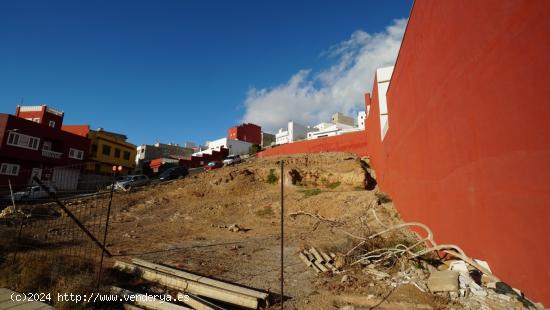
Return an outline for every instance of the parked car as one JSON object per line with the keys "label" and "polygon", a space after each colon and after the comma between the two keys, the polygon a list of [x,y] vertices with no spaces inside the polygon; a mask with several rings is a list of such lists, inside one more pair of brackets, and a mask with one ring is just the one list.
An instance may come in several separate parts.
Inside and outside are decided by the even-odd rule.
{"label": "parked car", "polygon": [[[45,198],[49,197],[49,194],[45,191],[39,186],[32,186],[22,191],[20,191],[13,193],[13,197],[15,201],[29,200]],[[55,194],[57,191],[54,186],[50,186],[49,191]],[[5,197],[11,199],[10,195]]]}
{"label": "parked car", "polygon": [[184,166],[178,166],[176,167],[172,167],[166,170],[159,174],[159,178],[162,182],[163,181],[180,178],[187,176],[189,173],[188,168]]}
{"label": "parked car", "polygon": [[229,156],[223,160],[223,164],[226,165],[232,165],[237,164],[242,162],[242,160],[240,156],[238,155],[231,155]]}
{"label": "parked car", "polygon": [[223,167],[223,163],[219,161],[212,161],[208,163],[208,164],[204,166],[204,170],[207,171],[213,170],[216,169]]}
{"label": "parked car", "polygon": [[115,189],[129,190],[134,187],[137,187],[147,185],[150,183],[150,179],[147,176],[143,175],[128,175],[126,176],[122,176],[118,178],[115,184]]}

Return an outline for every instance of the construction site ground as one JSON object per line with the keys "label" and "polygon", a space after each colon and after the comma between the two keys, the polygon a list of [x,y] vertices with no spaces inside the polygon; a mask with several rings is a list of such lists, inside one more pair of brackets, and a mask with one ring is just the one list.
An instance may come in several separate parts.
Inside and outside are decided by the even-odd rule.
{"label": "construction site ground", "polygon": [[[137,257],[275,293],[279,293],[280,281],[280,174],[279,158],[251,159],[245,163],[202,173],[166,184],[160,184],[132,193],[118,193],[114,200],[115,209],[109,233],[109,249],[120,259],[127,257]],[[322,154],[316,155],[285,157],[284,187],[285,227],[284,251],[286,307],[300,309],[330,309],[352,304],[369,308],[385,300],[378,309],[440,308],[446,303],[442,298],[420,291],[412,285],[405,285],[393,290],[362,273],[360,268],[345,268],[346,272],[338,275],[326,274],[318,275],[298,258],[299,250],[313,246],[335,253],[345,253],[359,242],[344,232],[365,236],[366,229],[380,227],[368,213],[369,208],[377,208],[379,219],[387,224],[401,221],[391,202],[380,205],[376,190],[365,191],[366,173],[359,158],[348,154]],[[308,215],[290,215],[299,211],[304,211],[331,221],[325,221]],[[340,283],[344,274],[352,275],[353,282]],[[238,232],[229,229],[232,224],[241,228]],[[290,176],[294,169],[300,176]]]}
{"label": "construction site ground", "polygon": [[[354,155],[340,153],[265,158],[252,158],[243,163],[193,175],[178,180],[155,184],[128,192],[117,192],[114,197],[107,246],[114,256],[106,259],[108,265],[116,261],[138,258],[270,292],[275,296],[267,309],[278,309],[280,305],[276,297],[280,291],[280,209],[281,187],[279,160],[284,159],[284,269],[285,309],[337,309],[354,306],[348,309],[462,309],[465,305],[443,295],[432,294],[413,283],[393,283],[388,279],[382,280],[365,270],[364,264],[351,264],[357,260],[357,255],[376,248],[392,247],[398,244],[412,244],[418,240],[410,231],[395,230],[372,243],[366,243],[345,257],[345,264],[339,273],[317,273],[298,258],[300,251],[312,247],[335,253],[341,258],[352,249],[365,237],[402,222],[389,197],[379,191],[367,163]],[[417,275],[425,279],[430,273],[424,265],[405,259],[387,266],[377,266],[379,270],[392,276],[412,266],[418,270]],[[81,204],[98,203],[84,199],[74,203]],[[83,218],[84,225],[91,219]]]}

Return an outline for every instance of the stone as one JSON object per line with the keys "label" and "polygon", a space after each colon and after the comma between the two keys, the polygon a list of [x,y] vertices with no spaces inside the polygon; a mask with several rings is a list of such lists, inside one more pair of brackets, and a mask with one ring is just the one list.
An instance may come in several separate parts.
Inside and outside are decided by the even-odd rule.
{"label": "stone", "polygon": [[459,287],[459,280],[458,282],[459,273],[455,271],[446,270],[444,271],[435,271],[430,274],[427,284],[430,291],[433,292],[443,292],[458,291]]}
{"label": "stone", "polygon": [[337,255],[335,259],[334,260],[334,264],[335,268],[340,269],[341,269],[345,266],[346,262],[345,261],[345,257],[341,255]]}
{"label": "stone", "polygon": [[368,266],[366,267],[368,268],[364,268],[363,271],[368,274],[372,275],[377,279],[381,279],[390,278],[391,276],[387,273],[380,271],[377,270]]}
{"label": "stone", "polygon": [[341,283],[348,283],[349,281],[350,280],[348,275],[344,275],[341,279]]}
{"label": "stone", "polygon": [[237,224],[233,224],[229,226],[228,229],[231,232],[239,232],[241,229]]}

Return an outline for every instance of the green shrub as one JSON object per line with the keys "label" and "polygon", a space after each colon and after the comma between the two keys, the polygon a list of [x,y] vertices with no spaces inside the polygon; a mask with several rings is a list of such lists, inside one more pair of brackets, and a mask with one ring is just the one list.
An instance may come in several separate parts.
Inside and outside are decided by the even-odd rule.
{"label": "green shrub", "polygon": [[270,184],[274,184],[278,182],[278,177],[274,174],[275,169],[270,169],[270,171],[267,177],[267,178],[266,182]]}
{"label": "green shrub", "polygon": [[326,186],[327,188],[334,189],[341,185],[341,182],[337,181],[337,182],[328,183]]}
{"label": "green shrub", "polygon": [[252,155],[253,155],[261,151],[262,150],[261,146],[257,144],[252,144],[254,145],[250,146],[249,150],[249,154]]}
{"label": "green shrub", "polygon": [[273,210],[270,206],[266,206],[263,208],[255,211],[255,214],[260,217],[265,217],[270,216],[274,214]]}
{"label": "green shrub", "polygon": [[321,190],[317,188],[312,188],[314,189],[308,189],[300,191],[304,194],[305,198],[306,197],[314,196],[320,194],[322,192]]}

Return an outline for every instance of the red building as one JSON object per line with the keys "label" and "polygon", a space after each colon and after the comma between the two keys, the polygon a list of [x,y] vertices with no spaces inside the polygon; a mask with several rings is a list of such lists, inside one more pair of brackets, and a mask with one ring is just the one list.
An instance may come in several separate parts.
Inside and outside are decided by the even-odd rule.
{"label": "red building", "polygon": [[60,190],[74,190],[77,186],[81,166],[88,157],[89,139],[70,133],[61,130],[64,113],[45,106],[17,106],[16,115],[0,114],[0,187],[3,191],[8,187],[8,178],[15,189],[30,186],[32,177],[36,175],[46,182],[55,186]]}
{"label": "red building", "polygon": [[228,129],[228,139],[234,140],[238,140],[260,145],[262,141],[261,132],[261,127],[257,125],[250,123],[245,123],[238,126],[233,127]]}

